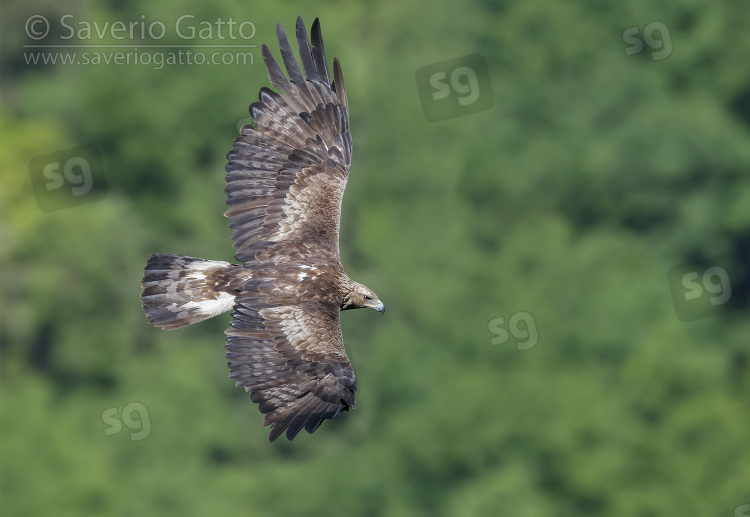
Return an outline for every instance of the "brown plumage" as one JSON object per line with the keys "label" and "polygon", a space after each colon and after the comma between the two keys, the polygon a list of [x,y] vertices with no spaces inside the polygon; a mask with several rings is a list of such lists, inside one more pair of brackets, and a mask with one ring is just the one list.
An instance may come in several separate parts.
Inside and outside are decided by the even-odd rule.
{"label": "brown plumage", "polygon": [[148,321],[165,329],[179,328],[233,309],[226,345],[231,378],[250,393],[250,398],[265,416],[263,425],[271,425],[270,442],[285,432],[290,441],[304,427],[310,434],[325,420],[354,407],[355,376],[345,352],[339,319],[341,310],[368,307],[384,313],[384,306],[370,289],[349,279],[340,262],[338,243],[341,203],[351,165],[352,147],[346,94],[340,63],[334,58],[331,82],[318,18],[313,22],[310,42],[301,16],[297,18],[296,37],[302,66],[301,70],[283,28],[277,23],[276,32],[288,79],[266,45],[261,48],[271,84],[283,94],[264,87],[250,110],[255,125],[243,127],[227,157],[227,215],[239,265],[168,254],[154,254],[147,263],[141,296]]}

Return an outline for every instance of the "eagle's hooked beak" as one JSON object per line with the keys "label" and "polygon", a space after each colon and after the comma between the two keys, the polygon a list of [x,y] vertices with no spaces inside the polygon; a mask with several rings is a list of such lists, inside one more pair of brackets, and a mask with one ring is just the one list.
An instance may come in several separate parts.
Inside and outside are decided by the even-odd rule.
{"label": "eagle's hooked beak", "polygon": [[382,314],[384,314],[385,310],[385,307],[382,301],[379,301],[377,305],[373,308],[377,311]]}

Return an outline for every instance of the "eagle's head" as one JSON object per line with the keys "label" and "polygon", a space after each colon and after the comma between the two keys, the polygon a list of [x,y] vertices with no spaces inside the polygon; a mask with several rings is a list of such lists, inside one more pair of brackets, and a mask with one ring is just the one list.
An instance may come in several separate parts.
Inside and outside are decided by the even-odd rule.
{"label": "eagle's head", "polygon": [[379,299],[377,295],[372,290],[365,286],[356,282],[352,282],[352,287],[346,295],[341,306],[341,310],[345,310],[359,308],[370,308],[384,314],[385,310],[384,304]]}

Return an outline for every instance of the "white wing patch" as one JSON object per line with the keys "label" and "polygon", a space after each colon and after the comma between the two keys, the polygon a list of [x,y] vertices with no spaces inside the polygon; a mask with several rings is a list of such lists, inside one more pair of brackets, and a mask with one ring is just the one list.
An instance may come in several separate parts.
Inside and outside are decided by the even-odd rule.
{"label": "white wing patch", "polygon": [[311,168],[306,168],[297,174],[297,179],[290,187],[284,199],[283,211],[284,215],[282,219],[278,221],[278,229],[269,239],[275,241],[281,241],[293,238],[298,233],[307,225],[318,225],[334,223],[335,236],[338,236],[341,204],[346,183],[346,178],[334,178],[328,174],[313,173]]}
{"label": "white wing patch", "polygon": [[331,345],[343,343],[340,326],[330,324],[334,322],[316,311],[309,311],[303,306],[284,306],[263,308],[260,312],[261,316],[267,319],[277,320],[280,327],[290,344],[299,350],[329,355],[334,354],[346,359],[346,352],[342,346],[337,346],[331,350]]}
{"label": "white wing patch", "polygon": [[321,273],[317,272],[318,268],[314,266],[304,265],[300,265],[299,268],[307,270],[298,273],[296,278],[300,281],[304,281],[305,279],[314,280],[318,278]]}

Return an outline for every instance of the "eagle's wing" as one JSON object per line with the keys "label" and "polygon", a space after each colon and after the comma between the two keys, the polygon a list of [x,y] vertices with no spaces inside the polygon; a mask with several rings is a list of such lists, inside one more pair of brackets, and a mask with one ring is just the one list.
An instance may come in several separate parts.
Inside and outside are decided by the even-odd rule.
{"label": "eagle's wing", "polygon": [[259,411],[265,415],[264,425],[272,425],[269,440],[273,441],[285,431],[288,439],[292,440],[303,427],[311,434],[326,419],[333,419],[342,411],[354,406],[356,384],[354,374],[344,349],[339,320],[339,307],[325,302],[311,301],[293,305],[282,305],[255,310],[240,303],[236,306],[230,329],[226,330],[230,376],[236,383],[250,391],[250,400],[259,404]]}
{"label": "eagle's wing", "polygon": [[311,25],[312,47],[300,16],[296,27],[299,52],[306,78],[299,66],[283,28],[277,23],[276,30],[284,63],[290,78],[286,77],[265,44],[262,49],[272,86],[286,93],[276,93],[265,87],[260,92],[260,100],[249,107],[255,126],[244,126],[228,157],[226,191],[236,256],[254,276],[247,281],[236,301],[230,328],[226,331],[230,376],[248,391],[265,416],[264,425],[272,424],[271,442],[285,431],[290,441],[303,428],[312,433],[325,418],[333,418],[354,405],[355,377],[344,349],[332,273],[339,267],[338,237],[341,203],[350,167],[352,147],[345,90],[340,64],[333,59],[333,84],[330,79],[318,19]]}
{"label": "eagle's wing", "polygon": [[286,93],[277,93],[265,87],[260,90],[259,100],[249,107],[255,126],[243,126],[231,152],[227,156],[227,203],[230,207],[225,214],[229,218],[237,259],[244,262],[252,261],[257,253],[267,247],[277,251],[276,243],[285,241],[314,242],[316,251],[324,255],[323,259],[338,258],[338,237],[341,203],[351,163],[352,143],[349,127],[348,106],[341,68],[337,59],[333,61],[333,83],[330,78],[318,19],[312,24],[312,47],[309,42],[302,18],[298,16],[296,29],[299,52],[306,77],[302,73],[283,28],[277,23],[276,30],[282,56],[290,78],[284,74],[267,46],[262,46],[263,56],[272,86]]}

